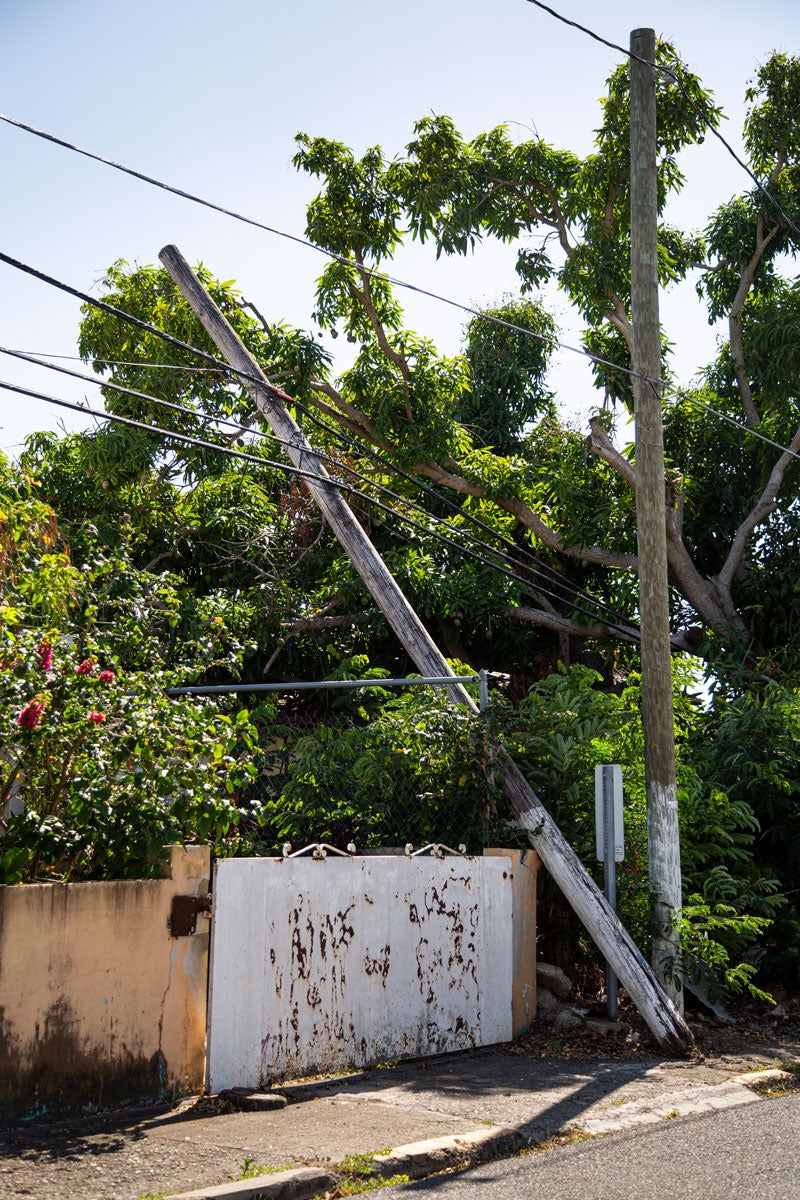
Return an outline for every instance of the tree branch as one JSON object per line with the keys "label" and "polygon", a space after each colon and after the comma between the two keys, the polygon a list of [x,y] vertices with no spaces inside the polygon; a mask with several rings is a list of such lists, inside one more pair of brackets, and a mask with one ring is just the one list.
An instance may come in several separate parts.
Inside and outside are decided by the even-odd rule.
{"label": "tree branch", "polygon": [[[640,631],[633,627],[610,625],[604,622],[596,622],[586,625],[541,609],[532,608],[527,606],[507,606],[502,610],[504,615],[516,620],[534,623],[561,633],[584,638],[610,638],[638,645],[641,639]],[[673,651],[695,651],[695,642],[690,630],[685,633],[673,635],[670,640]]]}
{"label": "tree branch", "polygon": [[744,306],[765,251],[780,231],[780,225],[775,223],[768,234],[764,235],[764,217],[760,215],[757,226],[755,251],[741,272],[739,286],[729,314],[729,341],[734,370],[746,419],[752,428],[758,428],[761,423],[760,415],[754,401],[746,369],[742,331]]}
{"label": "tree branch", "polygon": [[778,459],[771,472],[766,485],[753,508],[741,523],[734,536],[727,558],[716,580],[717,586],[733,607],[730,597],[734,577],[741,563],[749,540],[755,530],[777,507],[776,500],[777,494],[791,465],[796,461],[796,456],[800,449],[800,427],[796,432],[789,446]]}
{"label": "tree branch", "polygon": [[361,291],[348,280],[348,285],[352,296],[363,305],[376,336],[380,348],[389,360],[400,372],[406,397],[405,409],[408,420],[413,424],[413,415],[409,405],[411,370],[404,354],[394,349],[389,341],[386,331],[372,300],[371,279],[370,272],[365,268],[363,256],[357,248],[354,253],[362,283]]}
{"label": "tree branch", "polygon": [[335,407],[336,411],[315,400],[317,407],[339,423],[346,426],[350,431],[361,437],[366,436],[377,445],[381,445],[386,449],[395,449],[388,443],[382,443],[378,437],[373,422],[364,414],[344,399],[341,394],[331,385],[325,381],[317,380],[311,380],[309,385],[312,391],[322,394],[329,398]]}
{"label": "tree branch", "polygon": [[513,515],[549,548],[564,556],[605,566],[630,570],[637,569],[637,559],[635,555],[607,550],[603,547],[589,546],[581,543],[569,544],[523,501],[516,498],[499,498],[489,496],[484,487],[429,461],[415,466],[413,471],[460,494],[482,499],[488,499],[499,508]]}
{"label": "tree branch", "polygon": [[633,335],[632,326],[621,298],[615,293],[611,293],[607,298],[609,307],[605,314],[605,319],[621,333],[631,354],[633,350]]}
{"label": "tree branch", "polygon": [[591,434],[586,438],[586,445],[595,454],[609,465],[631,488],[635,493],[636,485],[636,478],[634,465],[616,449],[608,436],[604,427],[599,417],[592,417],[590,421]]}

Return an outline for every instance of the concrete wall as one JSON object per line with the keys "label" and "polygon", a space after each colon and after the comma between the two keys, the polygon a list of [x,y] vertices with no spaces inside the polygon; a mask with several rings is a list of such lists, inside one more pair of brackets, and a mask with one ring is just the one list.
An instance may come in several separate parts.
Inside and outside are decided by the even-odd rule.
{"label": "concrete wall", "polygon": [[173,939],[168,928],[172,897],[177,894],[203,894],[209,890],[210,856],[207,848],[173,848],[169,879],[0,887],[0,1123],[115,1103],[203,1091],[204,1073],[209,922],[200,916],[195,934]]}

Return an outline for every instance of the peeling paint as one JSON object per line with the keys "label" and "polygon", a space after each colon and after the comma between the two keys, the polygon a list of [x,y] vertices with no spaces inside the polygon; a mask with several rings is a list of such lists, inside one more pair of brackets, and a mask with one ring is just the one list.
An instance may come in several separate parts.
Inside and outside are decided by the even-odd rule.
{"label": "peeling paint", "polygon": [[279,1079],[508,1040],[511,1035],[511,891],[504,860],[379,858],[308,860],[225,860],[217,866],[209,1050],[209,1086],[214,1090],[234,1086],[263,1086]]}

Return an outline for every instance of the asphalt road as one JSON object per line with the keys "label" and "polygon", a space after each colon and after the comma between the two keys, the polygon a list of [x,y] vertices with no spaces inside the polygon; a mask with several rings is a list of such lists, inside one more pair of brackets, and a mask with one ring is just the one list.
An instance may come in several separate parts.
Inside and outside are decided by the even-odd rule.
{"label": "asphalt road", "polygon": [[800,1093],[694,1117],[690,1116],[589,1141],[485,1165],[456,1175],[435,1177],[381,1194],[388,1200],[389,1194],[419,1192],[436,1193],[437,1200],[466,1200],[466,1193],[480,1187],[482,1200],[511,1200],[518,1196],[557,1200],[717,1200],[798,1200],[800,1196]]}

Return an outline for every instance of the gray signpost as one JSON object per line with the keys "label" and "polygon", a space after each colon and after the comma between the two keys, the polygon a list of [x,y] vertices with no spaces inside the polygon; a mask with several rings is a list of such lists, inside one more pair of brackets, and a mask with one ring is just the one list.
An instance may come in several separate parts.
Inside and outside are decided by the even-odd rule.
{"label": "gray signpost", "polygon": [[[620,765],[604,764],[595,768],[596,847],[598,860],[604,863],[605,885],[605,896],[612,910],[616,911],[616,863],[624,860],[624,832],[622,771]],[[610,963],[606,960],[606,987],[608,1016],[613,1020],[618,1016],[618,979]]]}

